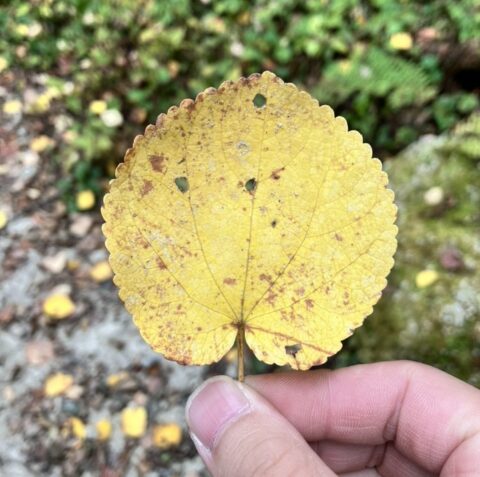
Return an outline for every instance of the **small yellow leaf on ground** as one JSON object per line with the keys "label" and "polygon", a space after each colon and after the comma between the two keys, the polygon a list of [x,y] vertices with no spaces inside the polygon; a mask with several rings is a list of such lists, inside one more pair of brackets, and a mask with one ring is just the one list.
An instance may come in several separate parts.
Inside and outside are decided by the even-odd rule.
{"label": "small yellow leaf on ground", "polygon": [[75,305],[69,296],[65,294],[57,293],[58,294],[53,294],[46,298],[43,304],[43,310],[46,315],[51,318],[56,319],[62,319],[66,318],[70,316],[74,313],[76,308]]}
{"label": "small yellow leaf on ground", "polygon": [[0,73],[5,70],[8,66],[8,62],[7,61],[4,57],[0,57]]}
{"label": "small yellow leaf on ground", "polygon": [[90,274],[91,278],[97,282],[103,282],[111,279],[113,274],[110,266],[108,261],[101,261],[92,266],[90,270]]}
{"label": "small yellow leaf on ground", "polygon": [[15,31],[18,35],[23,36],[28,36],[29,32],[29,29],[27,25],[25,24],[19,24],[15,26]]}
{"label": "small yellow leaf on ground", "polygon": [[76,206],[78,210],[88,210],[92,208],[95,204],[95,195],[92,190],[85,190],[78,192],[76,196]]}
{"label": "small yellow leaf on ground", "polygon": [[101,419],[103,420],[99,420],[96,424],[96,432],[98,440],[103,441],[105,441],[109,439],[111,435],[112,431],[112,426],[110,421],[105,419]]}
{"label": "small yellow leaf on ground", "polygon": [[36,152],[42,152],[54,144],[54,141],[49,137],[45,135],[41,135],[33,139],[30,144],[30,149],[31,149]]}
{"label": "small yellow leaf on ground", "polygon": [[124,434],[128,437],[134,438],[138,438],[142,437],[145,433],[147,425],[147,413],[145,407],[128,407],[123,410],[121,416],[121,420],[122,430]]}
{"label": "small yellow leaf on ground", "polygon": [[3,106],[3,111],[5,114],[12,115],[16,114],[20,112],[22,108],[22,103],[18,100],[11,100],[6,102],[5,102]]}
{"label": "small yellow leaf on ground", "polygon": [[107,104],[105,101],[101,100],[95,100],[90,103],[89,107],[89,111],[95,114],[99,115],[103,113],[103,112],[107,110]]}
{"label": "small yellow leaf on ground", "polygon": [[51,104],[52,96],[44,92],[36,98],[36,99],[31,106],[31,111],[37,113],[43,113],[49,110]]}
{"label": "small yellow leaf on ground", "polygon": [[408,33],[404,32],[399,32],[401,33],[396,33],[391,36],[389,42],[390,46],[394,49],[399,50],[408,50],[412,48],[413,44],[413,40],[412,36]]}
{"label": "small yellow leaf on ground", "polygon": [[78,269],[80,265],[80,263],[78,260],[74,259],[68,259],[66,265],[68,270],[70,271],[74,271]]}
{"label": "small yellow leaf on ground", "polygon": [[79,439],[84,440],[86,437],[86,427],[85,425],[79,418],[75,417],[71,417],[69,420],[69,424],[71,428],[72,434]]}
{"label": "small yellow leaf on ground", "polygon": [[47,397],[53,397],[61,395],[67,391],[69,387],[73,384],[73,376],[59,372],[47,378],[47,379],[44,385],[44,392]]}
{"label": "small yellow leaf on ground", "polygon": [[439,278],[439,273],[434,270],[423,270],[417,274],[415,279],[417,287],[420,288],[424,288],[428,287],[436,282]]}
{"label": "small yellow leaf on ground", "polygon": [[106,380],[107,385],[110,387],[114,387],[118,385],[119,383],[128,379],[129,375],[126,371],[122,371],[121,372],[109,375]]}
{"label": "small yellow leaf on ground", "polygon": [[8,218],[7,214],[4,210],[0,210],[0,230],[4,228],[7,224],[8,222]]}
{"label": "small yellow leaf on ground", "polygon": [[164,449],[178,446],[182,439],[182,430],[178,424],[174,423],[169,424],[157,425],[153,428],[152,436],[154,445],[159,448]]}

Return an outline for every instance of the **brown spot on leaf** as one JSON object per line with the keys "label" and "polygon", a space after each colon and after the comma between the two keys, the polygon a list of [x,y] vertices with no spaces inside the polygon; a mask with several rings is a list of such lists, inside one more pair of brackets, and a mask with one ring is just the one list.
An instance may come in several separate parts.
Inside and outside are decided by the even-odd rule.
{"label": "brown spot on leaf", "polygon": [[270,177],[274,180],[279,180],[281,176],[280,175],[281,172],[285,170],[285,167],[282,167],[275,170],[273,170]]}
{"label": "brown spot on leaf", "polygon": [[275,293],[271,291],[270,291],[267,297],[266,296],[266,300],[271,306],[275,305],[275,300],[278,295]]}
{"label": "brown spot on leaf", "polygon": [[162,154],[158,155],[151,155],[150,154],[149,159],[152,169],[156,172],[165,173],[166,169],[166,164],[167,158]]}
{"label": "brown spot on leaf", "polygon": [[141,196],[143,197],[153,190],[153,185],[152,181],[146,180],[145,179],[141,192]]}
{"label": "brown spot on leaf", "polygon": [[335,234],[335,239],[338,241],[343,241],[343,237],[340,234],[336,233]]}
{"label": "brown spot on leaf", "polygon": [[314,304],[313,300],[311,299],[306,299],[305,302],[307,309],[312,309]]}
{"label": "brown spot on leaf", "polygon": [[305,292],[305,289],[302,287],[295,289],[295,293],[299,296],[303,296]]}
{"label": "brown spot on leaf", "polygon": [[267,275],[264,273],[263,273],[259,275],[259,279],[262,281],[266,281],[267,283],[271,284],[272,279],[271,275]]}
{"label": "brown spot on leaf", "polygon": [[223,280],[223,282],[224,284],[229,285],[231,286],[236,285],[237,280],[234,278],[230,278],[228,277]]}
{"label": "brown spot on leaf", "polygon": [[158,266],[158,268],[162,270],[167,268],[165,264],[161,258],[159,257],[156,258],[156,263]]}

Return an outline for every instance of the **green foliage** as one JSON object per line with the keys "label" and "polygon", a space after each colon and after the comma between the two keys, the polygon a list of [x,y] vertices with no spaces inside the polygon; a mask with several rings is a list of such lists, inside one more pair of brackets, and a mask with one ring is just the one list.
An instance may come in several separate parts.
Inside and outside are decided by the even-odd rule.
{"label": "green foliage", "polygon": [[[68,129],[55,129],[57,158],[69,172],[76,162],[101,163],[97,168],[112,172],[112,163],[118,161],[134,135],[155,120],[156,115],[186,97],[194,97],[199,91],[223,81],[267,69],[306,88],[349,120],[350,126],[361,131],[369,142],[387,152],[396,151],[424,132],[443,131],[478,107],[478,98],[456,86],[447,90],[445,73],[436,45],[450,46],[473,40],[480,27],[480,12],[477,0],[460,0],[456,2],[408,0],[397,2],[389,0],[306,0],[255,0],[203,0],[35,0],[30,2],[13,0],[0,3],[0,57],[8,65],[2,74],[12,71],[24,74],[28,82],[43,83],[46,97],[31,113],[45,118],[60,114],[67,118]],[[97,100],[104,101],[109,109],[121,113],[121,120],[113,123],[100,114],[91,112],[88,105]],[[414,44],[402,51],[390,44],[391,36],[401,32],[411,35]],[[422,47],[420,31],[427,27],[434,32],[433,47]],[[71,185],[76,183],[75,174],[70,173]]]}

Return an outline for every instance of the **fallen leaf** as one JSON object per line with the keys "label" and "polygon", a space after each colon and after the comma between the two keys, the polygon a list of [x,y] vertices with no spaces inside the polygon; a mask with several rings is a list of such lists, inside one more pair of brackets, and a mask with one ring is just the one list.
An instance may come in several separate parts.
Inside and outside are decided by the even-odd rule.
{"label": "fallen leaf", "polygon": [[134,438],[140,438],[145,434],[147,425],[147,413],[145,407],[127,407],[122,411],[121,418],[122,431],[127,437]]}
{"label": "fallen leaf", "polygon": [[76,205],[77,209],[82,211],[91,209],[95,204],[95,196],[92,190],[84,190],[79,192],[78,192],[76,196]]}
{"label": "fallen leaf", "polygon": [[0,230],[4,228],[7,224],[8,222],[8,218],[7,214],[4,210],[0,210]]}
{"label": "fallen leaf", "polygon": [[105,221],[103,229],[120,296],[146,341],[168,358],[184,364],[207,364],[218,360],[227,353],[239,335],[261,361],[303,369],[322,363],[341,348],[341,343],[371,312],[385,285],[396,246],[395,205],[379,160],[373,159],[370,146],[327,106],[321,106],[306,93],[268,72],[206,90],[195,101],[187,100],[158,118],[156,126],[148,126],[144,136],[137,137],[117,170],[102,211]]}
{"label": "fallen leaf", "polygon": [[181,443],[182,437],[182,430],[178,424],[174,423],[166,424],[158,425],[154,426],[152,433],[152,440],[154,445],[159,448],[164,449],[177,446]]}
{"label": "fallen leaf", "polygon": [[48,397],[53,397],[58,396],[64,394],[67,390],[74,382],[73,377],[70,375],[59,372],[47,378],[47,379],[44,385],[44,394]]}
{"label": "fallen leaf", "polygon": [[30,144],[30,149],[31,149],[36,152],[41,152],[45,151],[49,147],[53,146],[54,142],[51,138],[45,135],[41,135],[33,139]]}
{"label": "fallen leaf", "polygon": [[129,374],[127,372],[121,371],[122,372],[112,374],[107,377],[106,382],[109,387],[114,387],[121,383],[129,378]]}
{"label": "fallen leaf", "polygon": [[93,280],[97,282],[103,282],[111,279],[113,274],[110,266],[108,261],[101,261],[92,266],[90,270],[90,275]]}
{"label": "fallen leaf", "polygon": [[398,50],[408,50],[412,48],[413,44],[413,40],[412,36],[408,33],[404,32],[399,32],[401,33],[396,33],[391,36],[389,42],[391,48]]}
{"label": "fallen leaf", "polygon": [[438,279],[439,277],[438,273],[434,270],[423,270],[417,274],[415,279],[416,285],[419,288],[425,288],[430,286],[435,283]]}
{"label": "fallen leaf", "polygon": [[3,108],[3,112],[8,115],[12,115],[17,114],[22,111],[22,103],[18,100],[9,100],[4,103]]}
{"label": "fallen leaf", "polygon": [[72,434],[76,437],[81,440],[85,439],[87,434],[85,425],[79,418],[75,417],[71,417],[69,420],[69,424],[71,429]]}
{"label": "fallen leaf", "polygon": [[103,420],[99,420],[96,424],[96,432],[98,440],[103,441],[105,441],[109,439],[111,435],[112,431],[112,427],[111,422],[105,419],[101,419]]}
{"label": "fallen leaf", "polygon": [[0,73],[6,69],[7,69],[9,65],[7,60],[3,57],[0,57]]}
{"label": "fallen leaf", "polygon": [[103,113],[103,112],[107,110],[107,104],[105,101],[101,100],[95,100],[90,103],[89,107],[89,111],[93,113],[94,114],[99,115]]}
{"label": "fallen leaf", "polygon": [[56,319],[64,319],[70,316],[74,313],[76,308],[74,303],[68,295],[58,293],[50,295],[44,302],[43,305],[43,310],[46,315],[51,318]]}

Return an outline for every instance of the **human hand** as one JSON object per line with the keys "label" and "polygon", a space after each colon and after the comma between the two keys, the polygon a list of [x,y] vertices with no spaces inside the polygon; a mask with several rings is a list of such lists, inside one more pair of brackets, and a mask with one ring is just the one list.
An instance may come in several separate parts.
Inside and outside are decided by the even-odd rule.
{"label": "human hand", "polygon": [[324,370],[282,373],[247,377],[245,386],[226,377],[215,377],[207,381],[191,396],[187,405],[187,420],[197,449],[214,476],[242,477],[265,476],[331,476],[368,477],[372,476],[419,477],[437,475],[443,477],[480,476],[480,391],[473,387],[434,368],[414,362],[399,361],[355,366],[334,371]]}

